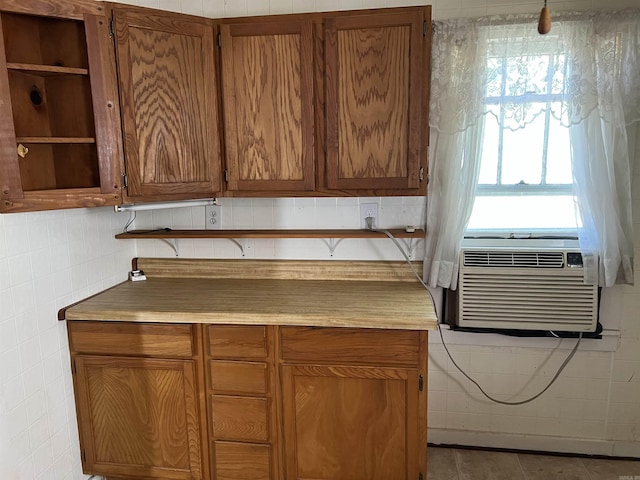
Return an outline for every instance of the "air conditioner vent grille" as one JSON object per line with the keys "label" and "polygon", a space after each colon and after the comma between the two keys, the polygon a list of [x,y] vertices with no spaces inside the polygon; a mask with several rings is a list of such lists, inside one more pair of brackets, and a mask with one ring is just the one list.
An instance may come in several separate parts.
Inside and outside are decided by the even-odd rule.
{"label": "air conditioner vent grille", "polygon": [[538,252],[514,251],[489,251],[469,250],[464,252],[464,266],[471,267],[498,267],[505,268],[510,267],[551,268],[564,268],[564,252],[560,251]]}
{"label": "air conditioner vent grille", "polygon": [[552,250],[543,251],[475,250],[462,250],[461,257],[458,303],[458,325],[462,327],[509,329],[573,331],[594,331],[597,323],[598,301],[598,287],[584,284],[584,269],[565,265],[566,251]]}

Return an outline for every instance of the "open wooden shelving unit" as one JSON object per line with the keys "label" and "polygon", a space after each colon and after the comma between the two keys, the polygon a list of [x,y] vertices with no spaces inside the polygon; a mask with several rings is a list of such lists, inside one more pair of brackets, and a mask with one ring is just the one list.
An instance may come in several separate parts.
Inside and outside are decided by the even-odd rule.
{"label": "open wooden shelving unit", "polygon": [[[363,229],[330,229],[318,230],[314,229],[276,230],[270,229],[248,230],[176,230],[165,228],[164,229],[142,230],[134,230],[116,235],[115,239],[158,239],[170,245],[178,257],[179,253],[177,241],[181,239],[229,239],[239,247],[244,257],[245,241],[249,239],[302,238],[314,238],[324,240],[329,250],[330,256],[333,256],[335,249],[340,241],[347,238],[368,238],[372,239],[387,238],[386,234],[382,232]],[[425,239],[425,231],[417,228],[414,232],[408,232],[403,229],[387,229],[396,238],[405,240],[409,258],[413,256],[414,240]]]}
{"label": "open wooden shelving unit", "polygon": [[[231,238],[242,239],[299,238],[386,238],[385,233],[361,229],[341,229],[319,230],[301,229],[293,230],[186,230],[159,229],[155,230],[135,230],[124,233],[116,234],[115,239],[136,239],[143,238],[166,239],[227,239]],[[421,229],[417,229],[413,232],[407,232],[403,229],[389,229],[388,231],[396,238],[420,239],[425,237],[425,232]]]}

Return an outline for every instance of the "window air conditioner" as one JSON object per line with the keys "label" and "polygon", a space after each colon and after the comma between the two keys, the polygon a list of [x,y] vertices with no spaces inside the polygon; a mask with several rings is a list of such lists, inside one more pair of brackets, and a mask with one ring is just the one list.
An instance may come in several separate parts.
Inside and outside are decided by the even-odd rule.
{"label": "window air conditioner", "polygon": [[592,332],[596,329],[598,318],[598,287],[584,284],[582,257],[578,251],[551,249],[528,249],[524,250],[508,249],[472,248],[462,250],[460,254],[458,305],[458,326],[463,327],[557,331]]}

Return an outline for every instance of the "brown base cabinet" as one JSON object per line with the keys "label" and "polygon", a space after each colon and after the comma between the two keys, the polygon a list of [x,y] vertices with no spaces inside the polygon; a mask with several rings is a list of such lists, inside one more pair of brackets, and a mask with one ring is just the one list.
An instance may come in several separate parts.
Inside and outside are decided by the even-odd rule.
{"label": "brown base cabinet", "polygon": [[427,331],[302,327],[69,321],[68,327],[84,473],[104,475],[111,480],[137,479],[190,480],[268,480],[272,479],[339,480],[411,479],[426,478],[426,415]]}

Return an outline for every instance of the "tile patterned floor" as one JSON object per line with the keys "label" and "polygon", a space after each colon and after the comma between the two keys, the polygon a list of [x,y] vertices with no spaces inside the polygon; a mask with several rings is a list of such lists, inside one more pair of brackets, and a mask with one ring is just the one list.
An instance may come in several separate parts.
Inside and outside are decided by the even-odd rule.
{"label": "tile patterned floor", "polygon": [[428,469],[427,480],[621,480],[640,480],[640,460],[615,460],[514,453],[434,447],[429,446],[428,451]]}

